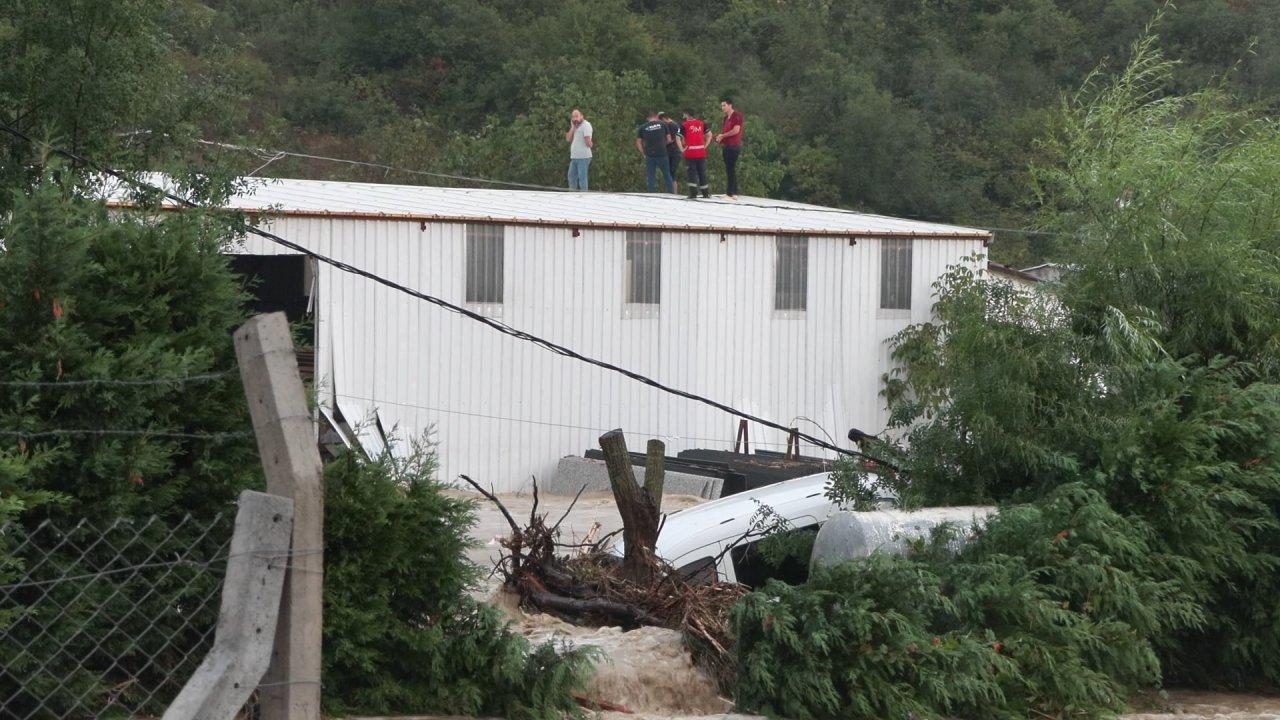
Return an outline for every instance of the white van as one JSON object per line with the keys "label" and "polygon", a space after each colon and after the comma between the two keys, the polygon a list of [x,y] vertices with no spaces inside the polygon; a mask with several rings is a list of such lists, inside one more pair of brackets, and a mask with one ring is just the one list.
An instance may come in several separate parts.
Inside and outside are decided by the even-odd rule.
{"label": "white van", "polygon": [[[752,586],[762,584],[765,573],[776,578],[778,569],[763,570],[751,550],[763,537],[744,538],[761,506],[766,506],[787,522],[791,532],[816,534],[817,528],[839,509],[824,493],[830,474],[824,472],[766,486],[676,511],[666,516],[656,544],[656,554],[687,577],[709,579],[712,566],[721,581],[738,582]],[[784,574],[807,574],[808,558],[803,558],[802,567],[781,569]],[[621,543],[616,543],[613,552],[621,556],[623,549]]]}

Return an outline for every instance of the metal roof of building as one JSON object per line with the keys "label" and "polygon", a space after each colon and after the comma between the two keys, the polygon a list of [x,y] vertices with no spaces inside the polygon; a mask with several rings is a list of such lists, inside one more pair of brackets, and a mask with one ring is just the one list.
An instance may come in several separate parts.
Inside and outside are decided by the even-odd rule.
{"label": "metal roof of building", "polygon": [[719,197],[691,201],[675,195],[660,194],[476,189],[292,179],[253,180],[247,190],[229,200],[228,207],[266,215],[305,216],[452,222],[488,222],[585,228],[646,228],[702,232],[901,237],[989,238],[991,234],[983,230],[876,215],[779,200],[741,196],[736,200]]}

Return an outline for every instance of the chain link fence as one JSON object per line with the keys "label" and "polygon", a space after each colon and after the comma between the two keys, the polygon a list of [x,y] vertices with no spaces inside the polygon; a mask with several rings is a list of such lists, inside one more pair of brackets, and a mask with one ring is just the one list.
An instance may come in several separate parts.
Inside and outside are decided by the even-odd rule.
{"label": "chain link fence", "polygon": [[231,513],[209,518],[182,517],[174,519],[47,520],[31,526],[12,521],[0,527],[0,717],[17,719],[159,717],[196,668],[212,643],[217,621],[222,581],[232,530]]}

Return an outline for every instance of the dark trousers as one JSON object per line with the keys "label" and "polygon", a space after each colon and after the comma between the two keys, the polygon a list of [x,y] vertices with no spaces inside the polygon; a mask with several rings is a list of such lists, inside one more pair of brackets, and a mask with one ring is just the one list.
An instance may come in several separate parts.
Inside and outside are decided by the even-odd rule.
{"label": "dark trousers", "polygon": [[672,180],[672,193],[676,190],[675,184],[678,178],[678,169],[682,156],[678,154],[671,154],[669,151],[668,155],[668,159],[670,167],[670,173]]}
{"label": "dark trousers", "polygon": [[695,189],[706,192],[708,188],[706,166],[706,157],[699,158],[686,158],[686,162],[689,192],[691,196],[695,194]]}
{"label": "dark trousers", "polygon": [[663,156],[657,157],[645,156],[646,170],[646,184],[648,192],[655,192],[656,179],[655,175],[660,171],[663,178],[663,188],[662,192],[672,192],[674,180],[671,174],[670,162],[665,154]]}
{"label": "dark trousers", "polygon": [[722,145],[725,167],[727,187],[726,194],[736,196],[738,193],[738,188],[736,174],[736,166],[741,150],[740,145]]}

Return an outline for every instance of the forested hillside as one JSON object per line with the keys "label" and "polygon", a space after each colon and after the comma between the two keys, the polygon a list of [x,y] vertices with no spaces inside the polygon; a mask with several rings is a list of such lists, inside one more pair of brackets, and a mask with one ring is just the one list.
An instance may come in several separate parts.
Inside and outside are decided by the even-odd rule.
{"label": "forested hillside", "polygon": [[[596,129],[598,147],[592,169],[592,189],[639,190],[644,183],[631,141],[645,109],[691,109],[718,118],[717,98],[731,93],[747,120],[742,176],[745,192],[908,216],[1014,228],[1026,227],[1032,189],[1025,170],[1067,90],[1075,89],[1099,62],[1122,68],[1128,46],[1163,7],[1167,10],[1155,27],[1167,56],[1180,62],[1171,92],[1222,78],[1237,95],[1270,111],[1280,106],[1280,0],[1185,0],[1174,7],[1150,0],[1016,0],[1009,2],[938,0],[715,0],[697,3],[651,0],[174,0],[165,19],[181,64],[204,85],[227,94],[198,124],[203,134],[219,140],[376,161],[398,166],[562,186],[567,153],[562,139],[569,107],[580,104]],[[431,182],[425,178],[285,157],[262,169],[261,174]],[[997,255],[1017,264],[1054,252],[1044,237],[1001,234]],[[235,167],[254,170],[267,159],[240,154]],[[723,182],[718,159],[712,159],[713,190]]]}

